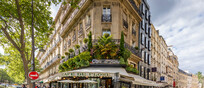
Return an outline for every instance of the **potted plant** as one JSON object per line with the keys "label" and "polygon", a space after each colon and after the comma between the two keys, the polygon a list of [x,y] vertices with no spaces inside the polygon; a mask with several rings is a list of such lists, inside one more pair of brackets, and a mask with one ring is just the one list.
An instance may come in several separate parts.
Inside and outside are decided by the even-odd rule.
{"label": "potted plant", "polygon": [[139,50],[139,48],[137,46],[133,48],[137,49],[135,50]]}
{"label": "potted plant", "polygon": [[66,56],[61,56],[62,59],[66,58],[64,57]]}
{"label": "potted plant", "polygon": [[80,50],[79,50],[80,46],[81,45],[76,44],[75,47],[75,49],[79,51],[79,52],[80,55]]}

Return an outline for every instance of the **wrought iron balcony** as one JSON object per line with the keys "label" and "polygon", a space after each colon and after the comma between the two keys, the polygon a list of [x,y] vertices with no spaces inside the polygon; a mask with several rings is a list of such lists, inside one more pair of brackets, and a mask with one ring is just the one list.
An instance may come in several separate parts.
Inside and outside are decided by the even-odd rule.
{"label": "wrought iron balcony", "polygon": [[112,20],[111,14],[103,14],[102,17],[102,22],[111,22]]}
{"label": "wrought iron balcony", "polygon": [[83,33],[83,28],[81,27],[78,32],[78,36],[81,36]]}
{"label": "wrought iron balcony", "polygon": [[133,0],[128,0],[131,4],[134,9],[139,15],[141,18],[142,16],[141,12],[136,5],[135,1]]}
{"label": "wrought iron balcony", "polygon": [[128,22],[123,19],[123,25],[127,30],[128,28]]}
{"label": "wrought iron balcony", "polygon": [[88,21],[86,24],[86,29],[91,26],[91,21]]}

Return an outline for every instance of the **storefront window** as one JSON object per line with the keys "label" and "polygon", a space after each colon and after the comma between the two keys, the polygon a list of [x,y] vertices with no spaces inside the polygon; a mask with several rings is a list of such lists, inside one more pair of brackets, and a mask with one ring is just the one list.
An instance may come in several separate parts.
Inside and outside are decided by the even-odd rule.
{"label": "storefront window", "polygon": [[130,88],[130,83],[127,83],[121,82],[121,87],[119,88]]}

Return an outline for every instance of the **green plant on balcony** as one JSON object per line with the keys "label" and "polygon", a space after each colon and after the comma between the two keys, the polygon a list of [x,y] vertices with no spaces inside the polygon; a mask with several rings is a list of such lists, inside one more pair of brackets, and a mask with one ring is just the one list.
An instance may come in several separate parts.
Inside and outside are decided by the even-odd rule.
{"label": "green plant on balcony", "polygon": [[80,46],[81,45],[76,44],[75,47],[76,51],[77,49],[80,55],[80,48],[79,50]]}
{"label": "green plant on balcony", "polygon": [[66,58],[64,57],[66,56],[61,56],[62,59]]}
{"label": "green plant on balcony", "polygon": [[139,50],[139,47],[135,46],[137,47],[133,47],[137,50]]}
{"label": "green plant on balcony", "polygon": [[83,42],[86,44],[87,44],[88,40],[87,38],[84,38]]}
{"label": "green plant on balcony", "polygon": [[126,70],[128,72],[134,73],[135,74],[139,74],[139,72],[136,68],[131,65],[127,65]]}
{"label": "green plant on balcony", "polygon": [[126,65],[126,61],[125,63],[124,58],[120,57],[120,60],[119,61],[121,65]]}
{"label": "green plant on balcony", "polygon": [[96,45],[95,44],[93,48],[94,50],[94,57],[98,59],[114,59],[118,58],[118,57],[117,53],[119,49],[118,49],[117,45],[113,42],[111,36],[105,34],[101,37],[100,37]]}
{"label": "green plant on balcony", "polygon": [[[70,54],[73,54],[74,50],[73,49],[69,49]],[[74,55],[75,57],[75,52]]]}
{"label": "green plant on balcony", "polygon": [[88,51],[91,52],[92,47],[93,49],[92,42],[92,32],[90,31],[88,35]]}
{"label": "green plant on balcony", "polygon": [[84,52],[80,54],[79,55],[69,59],[61,64],[59,67],[60,72],[67,71],[80,68],[82,67],[86,67],[89,66],[90,52],[86,52],[88,51]]}
{"label": "green plant on balcony", "polygon": [[124,43],[125,45],[124,36],[123,30],[121,33],[120,45],[119,50],[119,55],[124,58],[124,52],[125,50]]}

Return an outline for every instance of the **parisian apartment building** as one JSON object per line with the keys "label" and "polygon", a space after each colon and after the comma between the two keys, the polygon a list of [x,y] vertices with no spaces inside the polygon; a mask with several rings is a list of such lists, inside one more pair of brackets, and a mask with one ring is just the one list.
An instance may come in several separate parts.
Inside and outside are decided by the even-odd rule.
{"label": "parisian apartment building", "polygon": [[[39,86],[43,86],[55,88],[165,88],[198,88],[198,80],[197,76],[186,72],[178,68],[179,66],[178,57],[173,53],[172,46],[168,46],[164,38],[159,34],[159,30],[156,29],[151,21],[151,16],[150,7],[147,2],[147,0],[79,0],[78,4],[79,8],[72,7],[69,3],[63,4],[62,3],[60,7],[54,20],[55,25],[51,26],[55,29],[50,36],[49,41],[44,48],[47,52],[38,52],[37,58],[42,69],[40,76],[38,80],[36,80]],[[70,48],[74,50],[74,55],[76,56],[83,52],[87,51],[87,43],[84,43],[84,39],[88,39],[90,32],[93,34],[91,36],[93,44],[99,40],[99,38],[105,34],[109,34],[112,38],[115,44],[120,44],[121,34],[122,32],[124,35],[124,47],[131,52],[130,56],[127,61],[127,64],[138,70],[138,74],[133,74],[127,71],[124,66],[106,64],[100,65],[90,65],[90,67],[75,69],[69,71],[61,72],[59,70],[60,65],[65,61],[62,56],[66,56],[65,52],[69,52]],[[80,45],[79,50],[76,50],[75,45]],[[65,57],[67,61],[70,58]]]}

